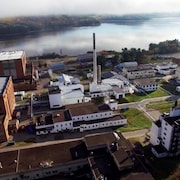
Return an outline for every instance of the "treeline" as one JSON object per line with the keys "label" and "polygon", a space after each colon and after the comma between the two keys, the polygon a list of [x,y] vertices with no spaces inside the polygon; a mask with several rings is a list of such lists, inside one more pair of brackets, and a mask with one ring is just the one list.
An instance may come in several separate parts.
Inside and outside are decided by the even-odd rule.
{"label": "treeline", "polygon": [[125,48],[123,48],[121,54],[121,62],[136,61],[140,64],[144,62],[144,59],[145,57],[148,53],[146,50],[138,48],[139,49],[133,48],[129,49]]}
{"label": "treeline", "polygon": [[168,40],[158,43],[159,44],[151,43],[149,46],[149,53],[152,54],[166,54],[180,52],[180,47],[179,42],[176,38],[175,40]]}
{"label": "treeline", "polygon": [[134,25],[144,23],[146,21],[151,19],[152,18],[148,15],[144,15],[138,14],[136,15],[130,15],[114,16],[103,16],[100,18],[102,23],[111,23],[125,25]]}
{"label": "treeline", "polygon": [[133,61],[137,61],[140,65],[140,63],[144,63],[147,56],[152,56],[160,54],[164,54],[175,53],[180,52],[180,42],[176,39],[174,40],[168,40],[161,42],[157,43],[159,44],[151,43],[149,45],[149,50],[146,50],[138,48],[130,48],[132,49],[123,48],[121,54],[121,59],[120,57],[121,62]]}
{"label": "treeline", "polygon": [[51,16],[31,17],[24,17],[10,18],[0,19],[0,36],[1,38],[9,36],[21,35],[26,34],[39,32],[46,31],[53,31],[62,30],[66,28],[78,27],[87,26],[95,26],[100,24],[100,21],[94,17],[88,16],[70,16],[63,15],[59,16]]}

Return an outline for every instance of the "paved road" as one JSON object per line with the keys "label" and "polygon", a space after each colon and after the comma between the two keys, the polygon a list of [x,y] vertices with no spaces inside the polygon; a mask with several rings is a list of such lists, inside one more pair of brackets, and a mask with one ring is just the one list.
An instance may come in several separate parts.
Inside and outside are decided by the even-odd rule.
{"label": "paved road", "polygon": [[[8,147],[4,145],[6,144],[0,146],[0,152],[15,150],[19,149],[30,148],[41,146],[49,145],[58,143],[63,142],[68,142],[70,141],[82,139],[82,137],[83,137],[88,134],[92,134],[108,132],[112,132],[113,131],[111,128],[107,128],[105,129],[101,129],[93,131],[87,131],[83,133],[68,133],[64,134],[61,136],[59,135],[60,139],[61,138],[63,139],[55,140],[55,137],[59,134],[48,134],[48,135],[43,137],[43,136],[30,135],[26,134],[27,135],[23,134],[24,138],[31,137],[39,139],[39,142],[35,143],[27,143],[26,145],[22,146],[10,146]],[[131,132],[126,132],[122,133],[125,138],[139,137],[146,136],[147,133],[149,133],[149,130],[147,129],[141,129],[143,130],[139,130]],[[22,138],[21,141],[22,143]],[[16,142],[18,142],[17,140]]]}
{"label": "paved road", "polygon": [[178,99],[180,97],[178,96],[172,95],[170,96],[158,97],[154,98],[150,98],[142,100],[143,101],[129,103],[119,104],[118,107],[120,109],[126,107],[132,108],[136,108],[138,109],[146,115],[151,121],[155,121],[159,119],[159,117],[161,114],[160,112],[156,110],[152,110],[151,108],[151,110],[146,108],[146,105],[151,102],[169,101],[174,101]]}
{"label": "paved road", "polygon": [[[40,146],[41,145],[46,145],[59,142],[60,141],[68,141],[74,139],[78,139],[88,134],[93,133],[108,132],[113,130],[111,128],[107,128],[105,129],[99,129],[95,131],[88,131],[81,133],[65,133],[55,134],[44,136],[38,136],[31,134],[25,133],[19,134],[15,134],[14,138],[16,142],[21,142],[30,139],[35,139],[37,143],[29,144],[28,147]],[[160,114],[158,111],[152,110],[147,110],[146,108],[146,104],[148,104],[150,102],[162,101],[167,100],[175,100],[179,97],[175,96],[165,96],[167,97],[152,98],[146,99],[139,102],[128,103],[124,104],[119,104],[118,109],[129,106],[127,107],[132,108],[137,108],[145,114],[149,119],[153,121],[158,119]],[[123,134],[125,138],[140,137],[145,136],[149,131],[148,129],[144,129],[142,130],[141,130],[130,132],[121,133]],[[13,146],[15,147],[0,148],[0,151],[5,151],[6,149],[10,149],[25,148],[23,147],[17,147]]]}
{"label": "paved road", "polygon": [[129,138],[138,137],[147,136],[145,135],[149,133],[149,129],[143,129],[141,130],[134,131],[128,132],[123,132],[122,134],[124,137],[128,139]]}

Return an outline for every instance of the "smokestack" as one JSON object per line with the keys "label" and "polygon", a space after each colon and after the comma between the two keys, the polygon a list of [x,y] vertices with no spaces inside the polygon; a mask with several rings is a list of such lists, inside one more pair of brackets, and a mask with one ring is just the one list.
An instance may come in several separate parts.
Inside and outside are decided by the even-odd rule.
{"label": "smokestack", "polygon": [[98,83],[101,83],[101,65],[98,65]]}
{"label": "smokestack", "polygon": [[93,81],[96,85],[97,83],[97,59],[96,52],[95,39],[95,33],[93,33]]}

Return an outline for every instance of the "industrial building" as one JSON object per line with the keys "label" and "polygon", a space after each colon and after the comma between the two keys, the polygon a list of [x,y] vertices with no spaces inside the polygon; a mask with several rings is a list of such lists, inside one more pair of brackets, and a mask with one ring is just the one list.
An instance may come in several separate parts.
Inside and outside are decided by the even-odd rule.
{"label": "industrial building", "polygon": [[155,156],[159,158],[169,156],[176,156],[180,154],[180,111],[180,107],[177,106],[177,102],[175,102],[175,105],[171,108],[170,113],[165,113],[160,116],[159,120],[156,121],[152,123],[151,132],[151,136],[150,141],[152,145],[152,151]]}
{"label": "industrial building", "polygon": [[0,52],[0,75],[3,76],[12,76],[13,79],[23,79],[26,75],[26,56],[25,51],[8,51],[4,52]]}
{"label": "industrial building", "polygon": [[90,102],[91,100],[91,98],[87,96],[85,96],[84,91],[84,86],[80,84],[80,83],[79,79],[63,74],[57,78],[57,81],[51,81],[48,93],[50,106],[51,109],[58,108],[69,104],[73,104],[86,102]]}
{"label": "industrial building", "polygon": [[51,133],[56,133],[68,130],[75,131],[77,130],[81,132],[89,130],[97,129],[116,126],[122,126],[127,124],[127,120],[124,116],[120,115],[118,110],[117,109],[117,102],[112,101],[107,104],[99,105],[99,106],[92,103],[83,103],[68,105],[63,109],[54,111],[54,112],[43,115],[42,115],[37,119],[36,128],[36,134],[39,135]]}
{"label": "industrial building", "polygon": [[89,85],[89,90],[91,98],[113,96],[117,99],[125,97],[125,94],[128,93],[133,93],[131,86],[127,85],[125,85],[123,81],[118,78],[114,77],[115,78],[109,78],[101,80],[101,66],[97,65],[96,44],[95,46],[95,32],[93,35],[93,80]]}
{"label": "industrial building", "polygon": [[164,63],[156,65],[155,69],[157,73],[164,75],[168,75],[173,74],[175,73],[176,69],[178,66],[178,65],[174,63],[175,64],[169,63]]}
{"label": "industrial building", "polygon": [[93,179],[97,180],[110,179],[116,180],[121,179],[125,179],[138,177],[140,179],[153,180],[153,178],[137,156],[139,155],[134,152],[132,144],[123,137],[121,133],[111,132],[107,133],[92,134],[85,137],[73,140],[74,139],[63,141],[50,142],[47,144],[38,144],[33,147],[23,147],[11,150],[1,151],[0,154],[0,179],[7,180],[21,180],[25,179],[27,180],[34,179],[49,178],[56,175],[57,179],[70,178],[75,179],[81,176],[81,178],[90,180]]}
{"label": "industrial building", "polygon": [[142,90],[147,92],[156,91],[158,88],[158,83],[156,82],[152,79],[148,78],[149,79],[144,78],[142,79],[135,79],[133,82],[137,89],[140,91]]}
{"label": "industrial building", "polygon": [[154,67],[153,69],[151,65],[147,65],[141,64],[141,65],[136,66],[138,67],[124,67],[122,70],[123,75],[129,79],[130,80],[138,79],[142,78],[146,78],[153,77],[155,76],[155,72]]}
{"label": "industrial building", "polygon": [[14,82],[14,87],[15,91],[24,91],[36,89],[35,76],[34,66],[32,62],[31,63],[27,63],[25,50],[24,52],[20,50],[18,51],[6,51],[0,52],[0,76],[12,76],[13,84]]}
{"label": "industrial building", "polygon": [[8,128],[9,122],[12,118],[12,116],[15,106],[15,102],[14,89],[12,81],[12,79],[9,75],[8,77],[0,77],[0,142],[7,141],[9,139],[9,135]]}

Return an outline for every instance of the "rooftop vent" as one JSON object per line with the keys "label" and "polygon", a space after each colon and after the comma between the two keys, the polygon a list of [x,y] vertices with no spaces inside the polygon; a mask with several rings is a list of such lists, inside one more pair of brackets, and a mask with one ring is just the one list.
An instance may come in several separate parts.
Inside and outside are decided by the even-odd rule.
{"label": "rooftop vent", "polygon": [[53,161],[44,161],[40,163],[40,166],[43,168],[51,167],[53,163]]}
{"label": "rooftop vent", "polygon": [[117,140],[121,139],[120,138],[120,137],[117,132],[113,132],[113,133]]}

